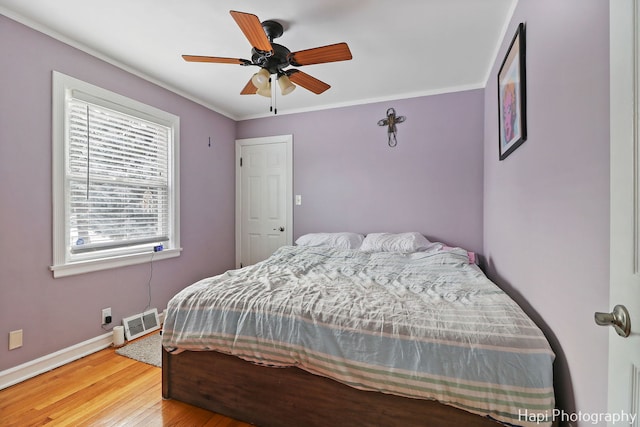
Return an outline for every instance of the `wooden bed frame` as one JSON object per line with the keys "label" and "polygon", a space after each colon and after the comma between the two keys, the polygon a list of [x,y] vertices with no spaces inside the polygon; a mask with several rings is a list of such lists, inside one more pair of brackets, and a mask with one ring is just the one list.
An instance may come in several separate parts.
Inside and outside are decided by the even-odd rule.
{"label": "wooden bed frame", "polygon": [[345,425],[399,427],[427,425],[437,427],[496,427],[502,425],[492,420],[430,400],[413,399],[375,392],[358,390],[327,378],[311,374],[298,368],[272,368],[255,365],[236,357],[212,351],[184,352],[172,355],[163,349],[162,370],[162,398],[179,400],[245,422],[263,427],[316,426],[330,426]]}

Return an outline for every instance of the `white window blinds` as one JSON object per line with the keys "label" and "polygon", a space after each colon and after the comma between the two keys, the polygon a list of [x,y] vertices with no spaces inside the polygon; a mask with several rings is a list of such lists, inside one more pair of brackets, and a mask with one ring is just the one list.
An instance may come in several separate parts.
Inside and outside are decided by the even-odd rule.
{"label": "white window blinds", "polygon": [[[53,70],[52,77],[52,133],[53,263],[50,268],[56,278],[181,256],[180,229],[179,160],[180,118],[168,112],[66,75]],[[161,243],[162,251],[155,253]]]}
{"label": "white window blinds", "polygon": [[70,97],[67,106],[68,142],[67,167],[68,229],[71,255],[102,250],[163,242],[169,240],[169,164],[168,148],[171,131],[168,127],[76,98]]}

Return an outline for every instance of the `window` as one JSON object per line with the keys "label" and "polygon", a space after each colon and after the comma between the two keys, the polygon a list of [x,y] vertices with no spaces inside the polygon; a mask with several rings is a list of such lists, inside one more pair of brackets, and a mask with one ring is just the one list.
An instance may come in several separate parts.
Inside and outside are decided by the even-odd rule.
{"label": "window", "polygon": [[[179,141],[179,118],[173,115],[54,71],[53,78],[53,186],[54,260],[52,268],[54,277],[58,277],[150,261],[152,253],[155,260],[180,255],[179,234],[178,153]],[[161,244],[162,251],[155,252]]]}

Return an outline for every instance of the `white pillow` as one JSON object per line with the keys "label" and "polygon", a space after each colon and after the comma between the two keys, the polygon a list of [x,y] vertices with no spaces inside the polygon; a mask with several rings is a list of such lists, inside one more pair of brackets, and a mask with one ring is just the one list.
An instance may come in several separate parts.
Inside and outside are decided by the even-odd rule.
{"label": "white pillow", "polygon": [[390,252],[411,253],[427,249],[433,244],[421,234],[417,232],[408,232],[395,234],[391,233],[371,233],[367,235],[361,245],[360,250],[368,252]]}
{"label": "white pillow", "polygon": [[356,233],[346,232],[341,232],[337,233],[311,233],[300,236],[295,243],[299,246],[326,246],[344,249],[358,249],[364,240],[364,235]]}

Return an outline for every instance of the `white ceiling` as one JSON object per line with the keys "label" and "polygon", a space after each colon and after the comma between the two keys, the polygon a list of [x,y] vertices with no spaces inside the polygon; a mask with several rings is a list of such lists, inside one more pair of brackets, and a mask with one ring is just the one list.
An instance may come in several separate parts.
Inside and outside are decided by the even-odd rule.
{"label": "white ceiling", "polygon": [[279,114],[403,98],[484,87],[517,0],[273,0],[269,2],[245,0],[108,0],[0,0],[0,13],[24,23],[157,83],[236,120],[269,115],[269,99],[257,95],[241,96],[240,91],[258,68],[227,64],[189,63],[180,58],[182,54],[216,56],[251,59],[251,46],[228,12],[234,10],[256,14],[262,21],[269,19],[280,21],[285,27],[284,35],[274,41],[296,51],[346,41],[354,57],[351,61],[304,66],[301,70],[331,85],[331,89],[318,96],[300,87],[285,97],[279,95],[276,100]]}

